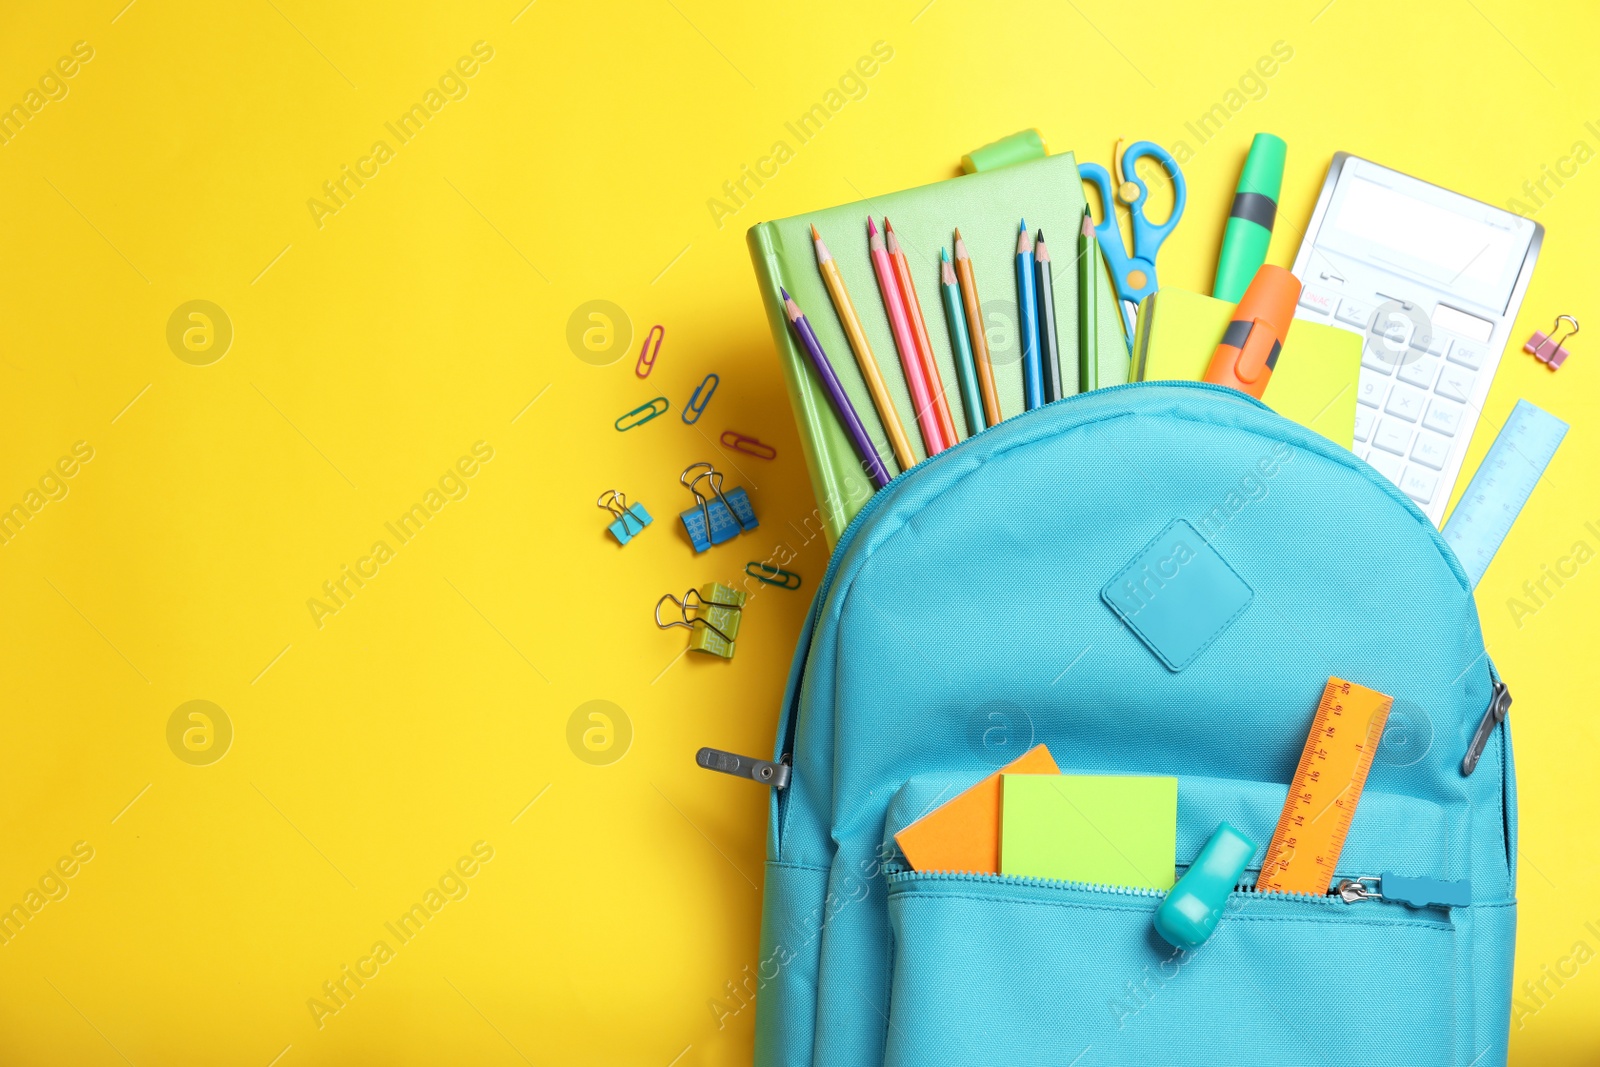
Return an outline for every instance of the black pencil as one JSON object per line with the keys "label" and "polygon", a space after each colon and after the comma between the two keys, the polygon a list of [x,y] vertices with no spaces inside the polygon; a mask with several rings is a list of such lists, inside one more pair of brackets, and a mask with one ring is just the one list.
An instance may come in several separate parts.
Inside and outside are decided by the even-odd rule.
{"label": "black pencil", "polygon": [[1063,396],[1053,293],[1053,279],[1051,261],[1041,229],[1034,248],[1039,331],[1038,345],[1043,373],[1043,402],[1048,403],[1059,399]]}

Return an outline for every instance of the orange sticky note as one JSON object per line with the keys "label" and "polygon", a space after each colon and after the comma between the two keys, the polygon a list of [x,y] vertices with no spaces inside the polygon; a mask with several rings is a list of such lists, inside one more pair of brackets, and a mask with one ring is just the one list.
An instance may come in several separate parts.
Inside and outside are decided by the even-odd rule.
{"label": "orange sticky note", "polygon": [[897,833],[895,839],[913,869],[983,873],[1000,873],[1001,774],[1060,774],[1059,770],[1046,746],[1041,744]]}

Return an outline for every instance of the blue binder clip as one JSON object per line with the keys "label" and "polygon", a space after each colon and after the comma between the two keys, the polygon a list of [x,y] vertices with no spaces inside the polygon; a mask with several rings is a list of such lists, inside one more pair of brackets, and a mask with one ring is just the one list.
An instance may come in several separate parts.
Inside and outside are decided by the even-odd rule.
{"label": "blue binder clip", "polygon": [[654,520],[640,503],[629,505],[621,491],[613,489],[605,492],[598,499],[597,506],[611,514],[615,519],[606,527],[619,544],[625,545]]}
{"label": "blue binder clip", "polygon": [[696,506],[680,513],[680,518],[696,552],[704,552],[714,545],[721,544],[745,532],[756,529],[758,523],[745,490],[739,487],[723,491],[723,475],[706,462],[699,462],[685,469],[680,476],[680,483],[690,490],[696,500]]}

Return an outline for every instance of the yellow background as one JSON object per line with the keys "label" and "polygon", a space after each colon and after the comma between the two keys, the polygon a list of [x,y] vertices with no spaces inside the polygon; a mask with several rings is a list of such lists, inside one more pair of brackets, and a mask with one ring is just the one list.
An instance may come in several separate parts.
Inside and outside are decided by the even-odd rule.
{"label": "yellow background", "polygon": [[[713,1012],[756,959],[766,791],[693,766],[698,745],[766,754],[793,641],[827,556],[805,523],[813,503],[743,241],[748,224],[945,177],[963,151],[1034,124],[1054,148],[1107,162],[1116,137],[1191,141],[1189,211],[1161,256],[1162,282],[1206,291],[1242,154],[1255,130],[1277,131],[1291,148],[1272,261],[1289,264],[1332,152],[1345,149],[1502,206],[1582,141],[1600,149],[1593,5],[1295,0],[1221,13],[1091,0],[1005,13],[977,0],[807,4],[790,12],[708,0],[350,5],[106,0],[11,7],[0,19],[0,103],[18,100],[80,39],[95,54],[0,152],[6,236],[0,258],[0,507],[18,503],[78,440],[95,454],[0,552],[5,712],[0,907],[20,901],[79,840],[95,854],[0,952],[0,1060],[33,1064],[736,1064],[749,1060],[754,1011]],[[1512,688],[1523,807],[1519,987],[1585,943],[1599,952],[1595,692],[1600,563],[1590,562],[1534,615],[1514,624],[1505,602],[1582,540],[1600,550],[1594,417],[1600,337],[1582,335],[1558,377],[1515,349],[1506,354],[1467,460],[1470,473],[1518,396],[1573,424],[1555,463],[1478,591],[1490,651]],[[1588,321],[1599,282],[1600,163],[1588,162],[1536,214],[1549,231],[1515,339],[1566,311]],[[737,572],[787,544],[806,588],[755,597],[733,663],[680,658],[686,635],[650,623],[655,598]],[[1600,1059],[1600,964],[1586,963],[1513,1032],[1513,1062],[1574,1065]],[[895,52],[853,100],[720,228],[706,205],[880,39]],[[480,840],[495,851],[450,904],[319,1029],[308,1004]],[[761,529],[697,558],[676,527],[680,469],[714,459],[755,501]],[[216,302],[235,330],[226,356],[204,367],[179,361],[165,339],[173,309],[194,298]],[[218,704],[235,730],[230,751],[207,767],[181,762],[166,740],[173,709],[195,698]],[[565,339],[569,315],[594,298],[626,309],[632,341],[608,367],[579,360]],[[598,698],[624,709],[632,746],[608,767],[583,763],[567,743],[573,710]],[[384,530],[480,440],[494,455],[408,545]],[[1295,53],[1208,145],[1185,132],[1280,40]],[[480,40],[494,53],[408,144],[384,131]],[[319,629],[306,602],[382,538],[395,556]],[[395,156],[319,228],[306,202],[382,138]],[[634,545],[611,544],[595,496],[615,486],[657,516]],[[697,427],[677,417],[690,389],[710,371],[722,384]],[[667,336],[648,382],[632,372],[639,340],[657,322]],[[775,445],[775,463],[718,450],[729,428]],[[623,435],[611,421],[658,394],[672,413]]]}

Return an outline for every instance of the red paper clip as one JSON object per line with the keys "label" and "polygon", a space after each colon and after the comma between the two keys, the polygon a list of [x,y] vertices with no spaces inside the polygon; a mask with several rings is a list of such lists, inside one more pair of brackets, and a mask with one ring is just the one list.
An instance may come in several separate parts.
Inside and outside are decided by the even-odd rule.
{"label": "red paper clip", "polygon": [[736,431],[729,430],[723,432],[720,439],[722,444],[727,447],[766,460],[775,459],[777,454],[776,449],[752,437],[748,437]]}
{"label": "red paper clip", "polygon": [[[636,367],[636,376],[642,379],[649,376],[655,364],[664,336],[664,327],[658,324],[652,327],[645,339]],[[652,339],[654,344],[652,349]]]}

